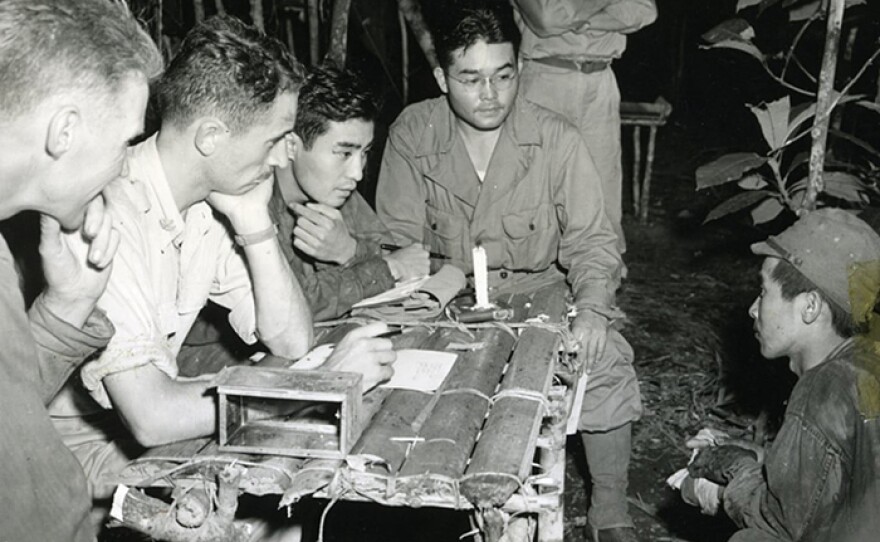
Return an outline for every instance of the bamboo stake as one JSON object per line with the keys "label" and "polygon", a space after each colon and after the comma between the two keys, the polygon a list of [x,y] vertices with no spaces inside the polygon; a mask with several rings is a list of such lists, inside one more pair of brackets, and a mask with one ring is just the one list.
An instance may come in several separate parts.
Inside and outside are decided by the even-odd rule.
{"label": "bamboo stake", "polygon": [[225,15],[226,13],[225,7],[223,3],[223,0],[215,0],[215,7],[217,14],[221,15]]}
{"label": "bamboo stake", "polygon": [[328,62],[340,68],[345,67],[347,45],[348,23],[351,4],[351,0],[335,0],[331,20],[330,43],[328,52],[325,58],[325,62]]}
{"label": "bamboo stake", "polygon": [[205,16],[204,5],[203,0],[193,0],[194,14],[196,24],[204,20]]}
{"label": "bamboo stake", "polygon": [[403,103],[408,104],[409,85],[408,81],[409,73],[409,57],[408,38],[405,17],[402,10],[398,9],[398,21],[401,35],[400,36],[401,40],[402,88]]}
{"label": "bamboo stake", "polygon": [[432,37],[422,14],[418,0],[398,0],[398,9],[402,13],[421,48],[432,69],[439,67],[439,63],[437,59]]}
{"label": "bamboo stake", "polygon": [[319,60],[320,28],[318,0],[308,0],[308,19],[309,29],[310,51],[310,62],[312,66],[318,65]]}
{"label": "bamboo stake", "polygon": [[255,27],[261,31],[265,31],[264,13],[262,0],[251,0],[251,16],[252,22]]}
{"label": "bamboo stake", "polygon": [[808,212],[815,209],[818,194],[824,190],[823,174],[829,121],[836,69],[842,20],[845,9],[845,0],[830,0],[828,7],[827,25],[825,46],[820,73],[816,113],[811,133],[812,142],[809,165],[809,180],[805,197],[802,205],[801,212]]}

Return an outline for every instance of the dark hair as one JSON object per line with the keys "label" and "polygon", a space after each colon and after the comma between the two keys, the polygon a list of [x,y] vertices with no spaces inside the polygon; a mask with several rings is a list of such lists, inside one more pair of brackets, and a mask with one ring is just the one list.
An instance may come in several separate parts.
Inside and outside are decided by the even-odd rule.
{"label": "dark hair", "polygon": [[832,325],[836,333],[842,337],[848,338],[866,331],[864,324],[857,324],[847,310],[837,304],[787,260],[779,259],[771,274],[771,278],[779,284],[783,299],[790,300],[802,293],[815,291],[830,308],[832,319]]}
{"label": "dark hair", "polygon": [[89,92],[99,99],[111,98],[119,89],[119,84],[133,73],[139,73],[149,79],[158,75],[162,68],[162,57],[151,38],[137,22],[124,2],[107,0],[3,0],[0,4],[0,112],[0,120],[13,119],[30,110],[50,96],[65,90],[81,90]]}
{"label": "dark hair", "polygon": [[284,92],[297,92],[305,76],[301,66],[285,49],[281,43],[234,18],[226,16],[213,16],[194,27],[184,39],[178,52],[156,87],[158,113],[164,123],[186,125],[202,115],[216,115],[234,132],[243,131],[254,124],[255,118],[269,110],[277,97]]}
{"label": "dark hair", "polygon": [[327,65],[316,68],[308,76],[300,92],[294,131],[301,139],[305,148],[310,149],[315,140],[327,131],[329,122],[343,122],[354,119],[359,119],[371,122],[376,120],[379,108],[375,96],[362,78],[350,71]]}
{"label": "dark hair", "polygon": [[488,44],[510,43],[513,47],[515,56],[519,52],[520,34],[512,15],[512,9],[508,4],[496,5],[488,4],[481,7],[464,6],[458,7],[454,6],[441,18],[435,31],[435,44],[438,60],[444,71],[454,63],[454,53],[460,49],[467,49],[479,41],[484,41]]}

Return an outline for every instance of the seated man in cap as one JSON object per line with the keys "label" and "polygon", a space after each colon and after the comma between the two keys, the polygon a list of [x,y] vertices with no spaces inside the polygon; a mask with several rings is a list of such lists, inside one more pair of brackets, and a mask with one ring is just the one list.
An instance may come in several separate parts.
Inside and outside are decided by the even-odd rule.
{"label": "seated man in cap", "polygon": [[761,270],[762,291],[749,310],[763,357],[770,359],[788,357],[791,370],[799,377],[789,399],[783,424],[761,465],[753,452],[731,444],[704,449],[689,467],[690,476],[723,484],[722,499],[725,511],[742,529],[731,538],[737,542],[808,540],[860,541],[874,540],[880,527],[880,464],[880,358],[877,353],[871,316],[880,286],[880,237],[864,222],[842,209],[824,209],[811,212],[784,232],[752,247],[755,253],[766,257]]}

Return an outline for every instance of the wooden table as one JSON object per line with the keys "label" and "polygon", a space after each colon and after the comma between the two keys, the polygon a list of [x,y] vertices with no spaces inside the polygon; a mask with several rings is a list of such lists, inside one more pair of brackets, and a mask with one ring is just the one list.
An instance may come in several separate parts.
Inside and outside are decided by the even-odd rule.
{"label": "wooden table", "polygon": [[379,388],[364,396],[361,436],[345,460],[307,459],[266,455],[245,455],[219,451],[216,439],[198,439],[152,449],[128,466],[120,477],[120,483],[135,487],[175,486],[180,494],[190,487],[213,484],[223,469],[232,463],[246,468],[237,483],[239,491],[257,495],[281,495],[281,506],[293,505],[304,496],[370,502],[399,507],[440,507],[477,512],[484,540],[495,540],[502,534],[504,513],[528,514],[537,519],[538,539],[543,542],[563,541],[563,500],[565,457],[565,428],[572,402],[572,391],[553,376],[574,358],[560,351],[567,326],[567,289],[561,283],[541,290],[531,296],[519,295],[502,298],[516,310],[511,324],[475,324],[468,328],[414,326],[396,338],[397,347],[458,351],[459,357],[441,388],[435,393]]}

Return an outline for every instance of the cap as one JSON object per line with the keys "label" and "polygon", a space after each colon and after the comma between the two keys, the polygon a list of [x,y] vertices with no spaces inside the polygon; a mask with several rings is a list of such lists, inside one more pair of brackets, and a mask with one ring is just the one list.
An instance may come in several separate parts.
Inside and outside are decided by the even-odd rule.
{"label": "cap", "polygon": [[873,308],[880,285],[880,236],[873,228],[850,212],[839,209],[823,208],[811,212],[803,216],[787,229],[763,242],[752,244],[751,249],[756,254],[781,258],[789,262],[833,301],[859,321]]}

